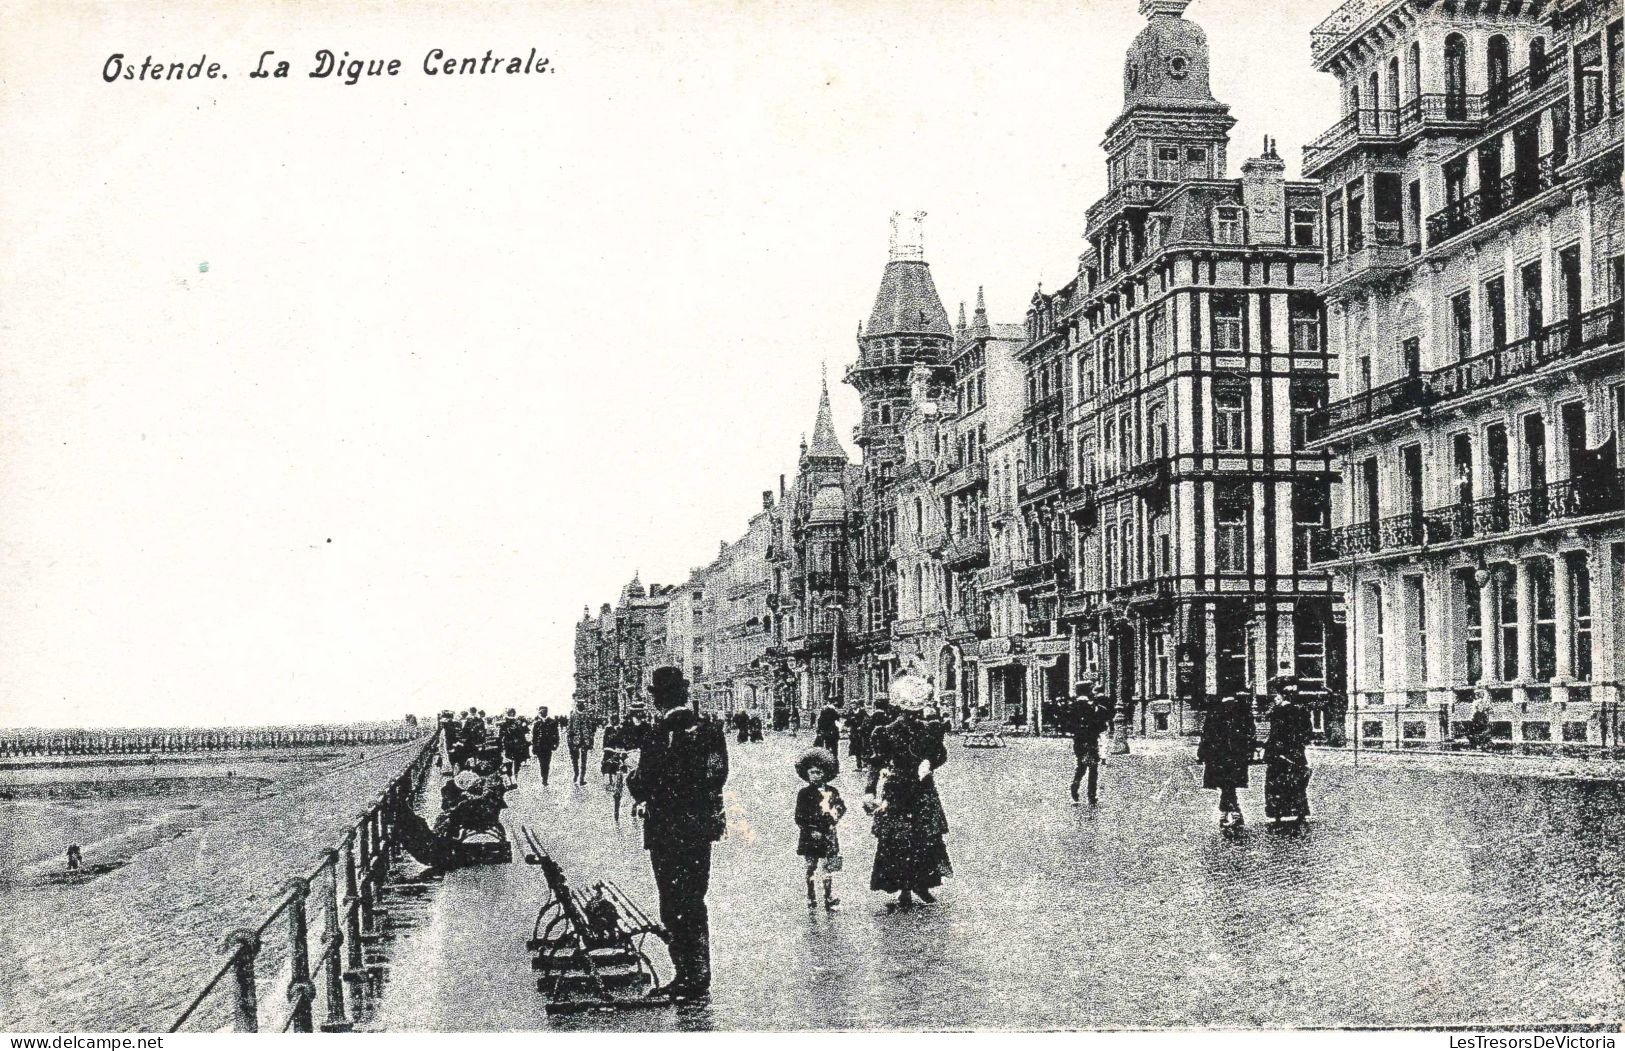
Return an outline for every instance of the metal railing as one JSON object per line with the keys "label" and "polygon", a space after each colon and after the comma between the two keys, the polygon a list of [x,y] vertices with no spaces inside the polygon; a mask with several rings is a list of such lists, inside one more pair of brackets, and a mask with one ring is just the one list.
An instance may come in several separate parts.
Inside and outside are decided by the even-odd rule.
{"label": "metal railing", "polygon": [[1564,80],[1562,74],[1567,50],[1566,45],[1560,44],[1539,61],[1501,80],[1491,84],[1485,96],[1485,106],[1488,114],[1495,115],[1526,98],[1562,84]]}
{"label": "metal railing", "polygon": [[95,730],[29,729],[0,732],[0,756],[54,756],[177,753],[312,747],[337,747],[397,743],[416,739],[425,732],[422,727],[404,722],[396,724],[318,727],[180,728],[115,729]]}
{"label": "metal railing", "polygon": [[1429,216],[1426,223],[1429,247],[1434,246],[1499,216],[1547,190],[1554,188],[1561,180],[1558,169],[1567,161],[1566,153],[1555,151],[1541,158],[1532,166],[1511,172],[1487,182],[1478,190],[1463,197]]}
{"label": "metal railing", "polygon": [[[379,932],[383,915],[381,901],[392,859],[400,853],[395,815],[400,807],[411,805],[438,750],[438,729],[419,745],[405,767],[358,817],[339,845],[322,851],[322,859],[309,874],[288,880],[274,908],[257,927],[232,930],[221,945],[227,958],[167,1030],[179,1032],[224,982],[232,999],[232,1030],[257,1033],[261,1028],[257,968],[266,936],[280,920],[286,922],[288,1016],[276,1026],[279,1031],[314,1032],[318,999],[323,1009],[322,1032],[340,1032],[352,1029],[355,1011],[371,980],[362,940]],[[308,916],[313,907],[320,911],[323,926],[313,950]]]}
{"label": "metal railing", "polygon": [[1311,533],[1310,556],[1312,562],[1325,562],[1361,555],[1482,538],[1543,526],[1549,523],[1625,511],[1625,472],[1616,471],[1610,476],[1558,480],[1515,492],[1500,493],[1421,512],[1408,512],[1374,521],[1318,529]]}
{"label": "metal railing", "polygon": [[1312,441],[1413,409],[1428,407],[1532,373],[1554,362],[1598,347],[1621,342],[1625,329],[1625,319],[1620,301],[1544,327],[1541,332],[1427,373],[1409,376],[1332,403],[1310,415],[1307,434]]}

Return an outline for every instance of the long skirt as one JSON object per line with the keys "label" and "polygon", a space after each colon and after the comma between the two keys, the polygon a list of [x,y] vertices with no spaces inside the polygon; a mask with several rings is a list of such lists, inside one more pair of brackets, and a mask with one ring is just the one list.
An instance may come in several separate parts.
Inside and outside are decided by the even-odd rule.
{"label": "long skirt", "polygon": [[1310,812],[1307,795],[1307,788],[1311,773],[1305,758],[1273,756],[1267,761],[1265,789],[1266,816],[1270,818],[1307,817]]}
{"label": "long skirt", "polygon": [[888,801],[888,808],[876,815],[873,828],[877,843],[870,884],[872,890],[890,893],[940,886],[944,878],[954,874],[943,839],[947,823],[934,787],[927,781],[910,799]]}

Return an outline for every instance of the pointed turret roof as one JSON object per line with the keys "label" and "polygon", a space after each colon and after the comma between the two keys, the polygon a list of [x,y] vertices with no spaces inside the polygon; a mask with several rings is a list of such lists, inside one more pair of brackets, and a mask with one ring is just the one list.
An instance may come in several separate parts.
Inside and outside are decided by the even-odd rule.
{"label": "pointed turret roof", "polygon": [[805,455],[811,459],[847,461],[847,456],[834,430],[826,375],[823,381],[822,388],[813,437],[810,445],[805,449]]}
{"label": "pointed turret roof", "polygon": [[893,259],[887,263],[879,291],[863,335],[871,337],[905,334],[926,334],[948,336],[952,334],[949,318],[937,292],[927,262],[915,259]]}
{"label": "pointed turret roof", "polygon": [[982,286],[978,286],[976,302],[971,332],[973,336],[988,336],[992,334],[988,319]]}

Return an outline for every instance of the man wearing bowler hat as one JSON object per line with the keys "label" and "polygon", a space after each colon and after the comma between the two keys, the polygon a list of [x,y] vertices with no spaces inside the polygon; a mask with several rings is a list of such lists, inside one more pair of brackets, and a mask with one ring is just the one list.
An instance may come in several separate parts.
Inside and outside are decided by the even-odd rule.
{"label": "man wearing bowler hat", "polygon": [[660,917],[670,936],[669,949],[674,971],[671,981],[649,994],[681,1001],[707,997],[711,981],[707,897],[712,845],[724,832],[722,789],[728,777],[728,760],[722,727],[702,721],[688,705],[689,684],[679,668],[666,666],[655,669],[649,689],[659,714],[643,741],[639,766],[629,775],[627,785],[634,798],[645,805],[644,838],[658,891]]}

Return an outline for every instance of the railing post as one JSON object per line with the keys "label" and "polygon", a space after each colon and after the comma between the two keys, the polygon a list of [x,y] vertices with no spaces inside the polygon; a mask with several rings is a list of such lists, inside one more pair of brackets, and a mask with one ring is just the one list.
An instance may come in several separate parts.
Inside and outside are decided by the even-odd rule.
{"label": "railing post", "polygon": [[258,1032],[257,993],[255,975],[255,959],[259,946],[259,939],[254,931],[247,929],[238,929],[227,935],[222,948],[231,952],[235,991],[233,1029],[237,1032]]}
{"label": "railing post", "polygon": [[346,957],[345,968],[348,975],[359,980],[363,975],[363,964],[361,934],[361,901],[358,884],[356,851],[357,845],[357,833],[353,830],[346,838],[342,849],[345,884],[344,913],[345,923],[344,938]]}
{"label": "railing post", "polygon": [[301,1033],[313,1032],[313,1010],[315,991],[310,979],[310,969],[306,907],[309,890],[308,881],[301,877],[290,880],[287,885],[289,928],[289,961],[290,973],[288,996],[291,1006],[291,1031]]}
{"label": "railing post", "polygon": [[342,974],[345,964],[343,953],[346,941],[341,929],[339,898],[341,894],[340,869],[342,863],[339,849],[330,848],[324,851],[325,866],[328,870],[328,881],[323,893],[324,930],[323,935],[323,956],[326,962],[326,1018],[321,1027],[324,1032],[348,1032],[351,1026],[346,1016]]}
{"label": "railing post", "polygon": [[374,927],[374,906],[372,882],[376,844],[372,836],[370,814],[363,813],[358,820],[356,844],[357,848],[356,871],[361,929],[370,934]]}

